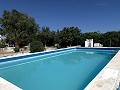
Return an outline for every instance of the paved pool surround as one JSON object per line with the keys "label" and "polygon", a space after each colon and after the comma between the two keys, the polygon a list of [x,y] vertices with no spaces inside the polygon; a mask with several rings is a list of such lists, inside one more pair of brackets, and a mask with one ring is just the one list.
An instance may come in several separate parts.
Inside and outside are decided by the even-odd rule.
{"label": "paved pool surround", "polygon": [[0,77],[0,90],[23,90],[13,84]]}
{"label": "paved pool surround", "polygon": [[[116,90],[118,87],[118,85],[120,81],[120,72],[119,74],[120,70],[120,49],[115,56],[110,61],[99,73],[87,86],[85,89],[86,90]],[[18,87],[9,82],[4,79],[0,77],[0,90],[23,90]],[[98,47],[96,48],[92,47],[94,48],[86,48],[89,49],[106,49],[104,50],[108,49],[112,49],[111,50],[115,48],[113,47],[114,48],[109,48],[105,47],[99,48]],[[14,56],[2,58],[3,59],[14,57],[17,57],[15,58],[22,56],[20,57],[24,57],[24,55],[19,55],[21,56]],[[51,50],[53,51],[49,51],[39,52],[42,53],[56,52],[56,50]],[[71,48],[66,48],[69,49],[76,48],[82,48],[80,47],[69,47]],[[66,49],[65,47],[65,49],[60,49],[57,51],[61,51]],[[33,54],[27,54],[28,56]],[[36,53],[34,54],[38,54],[40,53]],[[119,49],[118,46],[117,49]],[[85,49],[84,47],[83,49]]]}

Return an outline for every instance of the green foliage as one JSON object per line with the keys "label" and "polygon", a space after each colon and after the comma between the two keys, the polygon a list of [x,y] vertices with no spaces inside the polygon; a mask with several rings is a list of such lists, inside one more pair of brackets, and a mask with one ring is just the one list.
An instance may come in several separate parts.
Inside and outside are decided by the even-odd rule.
{"label": "green foliage", "polygon": [[0,48],[5,48],[6,46],[7,45],[1,44],[0,43]]}
{"label": "green foliage", "polygon": [[85,33],[82,33],[82,41],[81,46],[84,46],[85,40],[88,39],[93,39],[94,41],[94,43],[101,43],[102,45],[102,43],[101,39],[102,41],[101,36],[102,34],[98,32],[89,32]]}
{"label": "green foliage", "polygon": [[6,40],[2,39],[0,41],[0,48],[4,48],[8,45],[6,45]]}
{"label": "green foliage", "polygon": [[15,52],[19,52],[19,48],[17,47],[15,47],[14,50]]}
{"label": "green foliage", "polygon": [[54,38],[55,34],[55,31],[50,31],[50,28],[48,27],[42,27],[41,31],[39,32],[38,37],[42,42],[44,46],[54,46],[54,40],[55,36]]}
{"label": "green foliage", "polygon": [[31,53],[43,51],[44,50],[44,46],[43,46],[42,42],[38,41],[39,40],[35,40],[31,42],[30,45],[30,49]]}
{"label": "green foliage", "polygon": [[61,47],[73,46],[76,45],[80,44],[80,29],[76,27],[66,27],[68,28],[64,28],[62,29],[64,30],[60,31],[59,36],[59,43]]}
{"label": "green foliage", "polygon": [[39,28],[34,19],[34,18],[29,17],[28,15],[17,11],[17,10],[7,11],[5,10],[3,13],[2,18],[0,20],[1,34],[6,36],[8,41],[14,42],[15,46],[18,47],[20,46],[20,44],[25,42],[29,43],[30,39],[31,41],[31,36],[35,36]]}
{"label": "green foliage", "polygon": [[[93,32],[83,33],[82,36],[83,38],[84,36],[84,40],[81,40],[84,41],[85,41],[85,39],[93,39],[94,41],[94,43],[99,43],[103,44],[104,47],[119,47],[120,45],[120,31],[109,31],[111,32],[101,33],[97,32]],[[82,46],[84,46],[83,44]],[[84,43],[85,42],[83,42],[83,43]]]}
{"label": "green foliage", "polygon": [[112,32],[107,32],[102,35],[103,45],[106,47],[120,47],[120,31],[110,31]]}

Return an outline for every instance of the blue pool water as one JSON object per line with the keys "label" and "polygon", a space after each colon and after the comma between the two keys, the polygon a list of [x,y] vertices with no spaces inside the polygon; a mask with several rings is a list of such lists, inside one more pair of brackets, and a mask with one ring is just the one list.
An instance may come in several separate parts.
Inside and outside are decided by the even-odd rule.
{"label": "blue pool water", "polygon": [[50,53],[41,55],[35,55],[24,58],[18,57],[17,59],[12,58],[11,60],[13,59],[13,61],[12,61],[6,60],[9,62],[1,62],[0,67],[0,76],[16,85],[24,90],[81,90],[85,88],[88,84],[100,71],[111,59],[115,54],[116,52],[113,50],[105,50],[79,49],[71,49],[69,50],[65,50],[57,52]]}

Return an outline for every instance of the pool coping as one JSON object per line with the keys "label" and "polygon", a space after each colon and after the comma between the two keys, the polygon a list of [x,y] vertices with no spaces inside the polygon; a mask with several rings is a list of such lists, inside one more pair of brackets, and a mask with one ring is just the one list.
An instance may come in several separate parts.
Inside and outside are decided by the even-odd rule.
{"label": "pool coping", "polygon": [[18,57],[22,56],[31,55],[42,54],[54,52],[59,51],[67,50],[76,48],[75,45],[74,47],[64,48],[53,50],[48,51],[44,51],[32,53],[27,53],[15,55],[12,56],[2,57],[0,59],[5,59]]}
{"label": "pool coping", "polygon": [[120,76],[120,49],[117,53],[110,61],[98,74],[86,87],[84,90],[117,90],[118,86],[119,88]]}
{"label": "pool coping", "polygon": [[56,51],[68,50],[66,49],[70,50],[68,49],[75,49],[79,48],[84,49],[109,49],[120,48],[120,47],[82,47],[78,46],[74,46],[72,47],[64,48],[53,50],[48,51],[44,51],[33,53],[27,53],[21,54],[10,56],[5,57],[1,57],[0,60],[3,59],[13,58],[18,57],[29,55],[33,55],[37,54],[48,53]]}
{"label": "pool coping", "polygon": [[22,89],[15,85],[6,80],[1,77],[0,78],[0,90],[22,90]]}

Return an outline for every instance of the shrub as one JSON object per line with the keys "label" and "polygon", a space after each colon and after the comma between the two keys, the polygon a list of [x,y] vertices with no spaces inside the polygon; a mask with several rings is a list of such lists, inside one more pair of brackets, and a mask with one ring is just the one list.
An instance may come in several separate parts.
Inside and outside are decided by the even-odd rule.
{"label": "shrub", "polygon": [[30,45],[30,51],[31,53],[43,51],[44,49],[43,43],[37,40],[35,40],[31,42]]}
{"label": "shrub", "polygon": [[14,50],[15,52],[19,52],[19,48],[15,47]]}
{"label": "shrub", "polygon": [[0,44],[0,48],[5,48],[6,46],[7,45]]}

